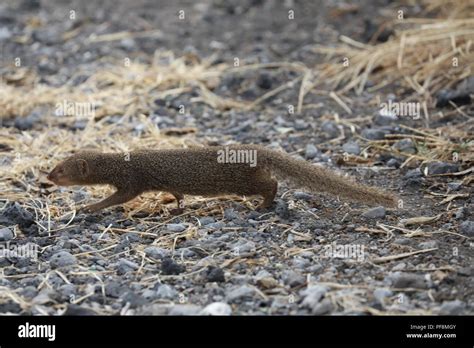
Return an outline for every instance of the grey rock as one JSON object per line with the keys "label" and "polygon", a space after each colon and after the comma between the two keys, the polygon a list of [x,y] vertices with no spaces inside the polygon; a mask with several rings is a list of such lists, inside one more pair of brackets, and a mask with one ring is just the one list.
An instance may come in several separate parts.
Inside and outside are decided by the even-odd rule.
{"label": "grey rock", "polygon": [[233,220],[239,218],[239,214],[232,208],[227,208],[226,210],[225,208],[224,215],[225,219],[229,220]]}
{"label": "grey rock", "polygon": [[207,217],[203,217],[199,219],[201,225],[204,226],[215,222],[215,219],[213,217],[205,216]]}
{"label": "grey rock", "polygon": [[439,315],[459,315],[463,314],[464,311],[466,306],[465,303],[459,300],[455,300],[453,301],[445,301],[441,306],[439,311]]}
{"label": "grey rock", "polygon": [[373,293],[374,297],[379,304],[384,305],[385,305],[385,299],[393,295],[393,293],[391,290],[384,288],[376,288]]}
{"label": "grey rock", "polygon": [[12,239],[13,239],[14,235],[10,228],[6,227],[0,229],[0,242],[4,242],[9,241]]}
{"label": "grey rock", "polygon": [[224,272],[221,268],[213,266],[209,266],[206,271],[206,281],[209,282],[225,282],[225,276]]}
{"label": "grey rock", "polygon": [[53,298],[55,297],[56,293],[54,290],[46,288],[45,288],[39,292],[39,294],[32,299],[32,303],[39,305],[42,305],[48,303],[54,302]]}
{"label": "grey rock", "polygon": [[180,249],[176,249],[176,254],[180,256],[181,257],[186,258],[190,258],[196,256],[196,252],[189,248],[178,248]]}
{"label": "grey rock", "polygon": [[169,256],[170,255],[170,251],[167,249],[162,248],[154,246],[150,246],[144,249],[146,256],[156,259],[161,259]]}
{"label": "grey rock", "polygon": [[164,315],[168,314],[170,306],[169,304],[148,304],[146,305],[141,307],[137,312],[138,315]]}
{"label": "grey rock", "polygon": [[50,259],[50,266],[53,268],[57,268],[74,265],[77,261],[75,256],[66,251],[60,251],[60,252],[53,254]]}
{"label": "grey rock", "polygon": [[315,145],[311,144],[307,144],[305,150],[305,158],[307,159],[311,159],[315,158],[318,154],[319,151]]}
{"label": "grey rock", "polygon": [[38,290],[33,286],[27,286],[21,289],[21,295],[26,298],[29,299],[31,299],[37,296],[38,292]]}
{"label": "grey rock", "polygon": [[459,190],[462,186],[462,182],[450,182],[447,184],[450,191],[455,191]]}
{"label": "grey rock", "polygon": [[468,209],[465,207],[460,207],[460,208],[456,210],[455,214],[455,218],[458,220],[463,219],[466,215],[468,213]]}
{"label": "grey rock", "polygon": [[255,278],[256,280],[265,278],[272,277],[272,274],[266,270],[260,270],[255,276]]}
{"label": "grey rock", "polygon": [[422,173],[420,169],[418,168],[410,170],[404,175],[404,179],[420,178],[422,177]]}
{"label": "grey rock", "polygon": [[403,188],[410,188],[414,189],[419,187],[422,185],[423,181],[423,179],[421,178],[412,178],[410,179],[406,179],[402,184]]}
{"label": "grey rock", "polygon": [[76,285],[72,284],[65,284],[61,286],[60,286],[58,290],[62,295],[67,297],[70,298],[76,294]]}
{"label": "grey rock", "polygon": [[331,138],[337,137],[340,133],[340,132],[337,126],[334,122],[330,121],[324,121],[321,126],[322,131],[324,132]]}
{"label": "grey rock", "polygon": [[400,271],[406,268],[406,263],[402,262],[399,263],[392,268],[392,271]]}
{"label": "grey rock", "polygon": [[0,30],[0,41],[5,41],[9,39],[13,35],[7,27],[1,27]]}
{"label": "grey rock", "polygon": [[130,308],[135,308],[143,305],[148,302],[143,296],[132,291],[128,291],[122,296],[121,297],[122,301],[130,306]]}
{"label": "grey rock", "polygon": [[401,152],[411,154],[415,154],[417,151],[415,144],[412,139],[408,138],[404,139],[402,139],[393,144],[393,148]]}
{"label": "grey rock", "polygon": [[72,304],[68,304],[67,307],[66,311],[63,316],[87,316],[98,315],[98,313],[91,309],[80,305]]}
{"label": "grey rock", "polygon": [[320,264],[314,264],[307,268],[307,272],[314,273],[312,274],[317,274],[321,273],[324,267]]}
{"label": "grey rock", "polygon": [[378,206],[367,211],[362,214],[363,217],[371,219],[382,219],[385,217],[386,213],[386,211],[384,207],[380,206]]}
{"label": "grey rock", "polygon": [[156,295],[156,291],[151,289],[145,289],[142,294],[143,298],[144,298],[149,301],[155,300],[157,296]]}
{"label": "grey rock", "polygon": [[0,224],[5,226],[9,226],[13,225],[18,224],[23,233],[28,235],[38,233],[38,228],[35,222],[35,218],[33,214],[27,210],[22,206],[16,202],[12,203],[9,203],[2,211],[0,215]]}
{"label": "grey rock", "polygon": [[375,128],[371,129],[367,128],[363,130],[361,134],[363,138],[365,138],[369,140],[383,140],[388,132],[386,130]]}
{"label": "grey rock", "polygon": [[436,107],[444,107],[448,105],[450,101],[459,106],[471,103],[471,99],[470,95],[474,93],[474,77],[470,76],[456,86],[456,89],[443,89],[438,92],[437,96],[437,100]]}
{"label": "grey rock", "polygon": [[34,31],[32,36],[35,41],[38,41],[46,45],[55,45],[61,42],[62,42],[61,30],[59,30],[58,26],[47,26],[43,29],[39,29]]}
{"label": "grey rock", "polygon": [[307,129],[309,126],[309,124],[303,120],[299,119],[297,119],[294,124],[294,128],[299,131],[301,131]]}
{"label": "grey rock", "polygon": [[274,296],[272,299],[273,301],[271,305],[271,308],[278,309],[284,308],[288,308],[289,306],[289,297],[287,296],[283,296],[279,295],[281,296]]}
{"label": "grey rock", "polygon": [[423,242],[419,244],[420,249],[428,249],[437,248],[438,246],[438,242],[436,241],[426,241],[428,242]]}
{"label": "grey rock", "polygon": [[241,299],[250,298],[254,296],[256,292],[254,288],[247,285],[243,285],[233,289],[233,290],[227,293],[226,298],[228,302],[234,302]]}
{"label": "grey rock", "polygon": [[272,88],[273,83],[274,79],[271,75],[265,72],[263,72],[258,75],[257,82],[256,81],[257,86],[263,89],[268,89]]}
{"label": "grey rock", "polygon": [[135,40],[131,38],[125,38],[120,41],[120,47],[128,51],[132,51],[136,50],[136,47]]}
{"label": "grey rock", "polygon": [[305,283],[306,282],[306,278],[300,273],[292,270],[288,270],[283,272],[282,277],[283,282],[291,287],[293,287],[301,285]]}
{"label": "grey rock", "polygon": [[300,295],[304,298],[302,302],[302,306],[308,307],[312,309],[319,304],[321,300],[325,295],[329,289],[325,286],[319,285],[314,285],[316,286],[311,286],[305,289],[300,292]]}
{"label": "grey rock", "polygon": [[426,281],[424,276],[410,273],[405,273],[397,272],[389,276],[392,278],[392,284],[394,288],[413,288],[424,289],[428,288]]}
{"label": "grey rock", "polygon": [[290,217],[290,212],[288,206],[288,205],[284,200],[280,199],[279,198],[276,202],[275,213],[281,218],[286,220],[287,219]]}
{"label": "grey rock", "polygon": [[177,263],[172,259],[170,258],[164,258],[162,262],[161,269],[162,273],[165,275],[176,275],[184,272],[185,271],[185,267],[184,266]]}
{"label": "grey rock", "polygon": [[209,225],[206,225],[207,228],[214,229],[218,230],[221,229],[227,225],[224,222],[220,221],[217,222],[208,224]]}
{"label": "grey rock", "polygon": [[432,162],[427,165],[427,169],[428,175],[444,174],[457,172],[459,170],[459,166],[457,164],[442,162]]}
{"label": "grey rock", "polygon": [[466,266],[468,267],[462,267],[457,270],[457,273],[463,276],[473,276],[474,274],[474,267],[470,266]]}
{"label": "grey rock", "polygon": [[298,269],[303,270],[307,268],[311,263],[310,261],[304,258],[300,257],[294,257],[292,261],[291,262],[293,268]]}
{"label": "grey rock", "polygon": [[202,307],[197,305],[189,304],[177,304],[171,308],[168,314],[171,315],[179,316],[188,315],[197,315],[202,309]]}
{"label": "grey rock", "polygon": [[128,241],[130,243],[135,243],[140,242],[140,236],[138,234],[134,233],[127,233],[122,236],[122,239]]}
{"label": "grey rock", "polygon": [[124,258],[121,258],[119,261],[119,263],[133,270],[138,270],[140,266],[137,263]]}
{"label": "grey rock", "polygon": [[346,142],[342,147],[344,152],[348,153],[349,154],[359,155],[360,153],[360,147],[358,143],[356,142]]}
{"label": "grey rock", "polygon": [[41,73],[48,74],[54,74],[58,72],[58,67],[52,60],[46,59],[41,59],[38,64],[38,69]]}
{"label": "grey rock", "polygon": [[329,299],[324,299],[318,304],[314,307],[313,307],[311,312],[312,312],[313,315],[320,315],[327,314],[333,311],[334,309],[334,307],[332,303]]}
{"label": "grey rock", "polygon": [[118,298],[127,291],[128,291],[128,288],[115,281],[111,281],[106,284],[104,288],[105,292],[105,295],[112,298]]}
{"label": "grey rock", "polygon": [[240,239],[235,243],[231,245],[231,248],[234,252],[239,254],[244,253],[255,251],[256,247],[255,243],[253,241],[243,240],[245,239]]}
{"label": "grey rock", "polygon": [[179,223],[175,223],[177,224],[167,224],[166,227],[168,231],[175,232],[181,232],[185,230],[186,230],[187,226],[185,224]]}
{"label": "grey rock", "polygon": [[397,116],[393,115],[388,115],[377,113],[374,118],[374,122],[376,125],[383,126],[389,125],[391,124],[398,119]]}
{"label": "grey rock", "polygon": [[459,225],[459,233],[465,235],[469,237],[474,237],[474,221],[468,220],[463,222]]}
{"label": "grey rock", "polygon": [[177,297],[178,296],[178,292],[172,287],[169,285],[165,284],[161,284],[156,291],[156,296],[157,298],[166,299],[173,299]]}
{"label": "grey rock", "polygon": [[399,159],[393,158],[392,158],[387,161],[387,166],[393,168],[399,168],[401,164]]}
{"label": "grey rock", "polygon": [[297,191],[293,193],[293,197],[296,199],[307,201],[311,201],[314,198],[313,195],[310,194],[305,192]]}
{"label": "grey rock", "polygon": [[198,313],[201,315],[205,315],[222,316],[227,316],[232,314],[232,309],[230,305],[224,302],[215,302],[208,305]]}

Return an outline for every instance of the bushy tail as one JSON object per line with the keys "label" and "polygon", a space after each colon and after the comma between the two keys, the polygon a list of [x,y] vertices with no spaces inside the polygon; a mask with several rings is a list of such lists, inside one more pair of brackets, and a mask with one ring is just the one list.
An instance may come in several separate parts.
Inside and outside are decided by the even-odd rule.
{"label": "bushy tail", "polygon": [[366,203],[370,205],[383,205],[389,207],[395,206],[397,200],[395,196],[389,193],[384,192],[380,189],[372,187],[361,185],[348,178],[342,176],[332,171],[322,167],[317,166],[303,160],[299,160],[281,152],[266,149],[263,154],[259,154],[258,158],[259,164],[262,164],[272,172],[283,179],[286,179],[298,186],[303,187],[313,192],[325,192],[351,200]]}

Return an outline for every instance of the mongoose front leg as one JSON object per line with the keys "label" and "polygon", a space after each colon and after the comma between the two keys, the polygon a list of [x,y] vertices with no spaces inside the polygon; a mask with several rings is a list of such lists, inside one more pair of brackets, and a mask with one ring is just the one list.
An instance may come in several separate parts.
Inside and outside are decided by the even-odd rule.
{"label": "mongoose front leg", "polygon": [[79,210],[81,211],[91,213],[96,212],[105,208],[116,205],[128,202],[129,201],[136,197],[139,193],[132,190],[119,190],[115,192],[115,193],[103,200],[97,203],[90,205],[84,207]]}
{"label": "mongoose front leg", "polygon": [[174,193],[171,193],[175,198],[177,202],[177,208],[175,209],[170,210],[170,214],[175,215],[179,215],[183,213],[184,211],[184,205],[183,200],[184,196],[183,194],[172,192]]}
{"label": "mongoose front leg", "polygon": [[277,192],[278,186],[278,181],[274,179],[270,179],[270,180],[266,182],[263,186],[264,191],[261,192],[261,194],[264,199],[262,203],[256,208],[258,209],[264,209],[268,208],[272,205]]}

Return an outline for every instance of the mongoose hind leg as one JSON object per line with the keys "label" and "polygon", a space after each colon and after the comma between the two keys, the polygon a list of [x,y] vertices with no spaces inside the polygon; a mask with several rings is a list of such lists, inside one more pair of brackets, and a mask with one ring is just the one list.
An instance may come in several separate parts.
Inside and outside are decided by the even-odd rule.
{"label": "mongoose hind leg", "polygon": [[258,209],[265,209],[271,207],[277,192],[278,186],[278,181],[270,177],[269,179],[260,185],[261,189],[259,193],[264,199],[262,203],[256,208]]}
{"label": "mongoose hind leg", "polygon": [[179,215],[183,213],[184,211],[184,205],[183,198],[184,200],[184,195],[180,193],[172,192],[171,194],[174,196],[177,202],[177,208],[175,209],[171,209],[170,212],[171,215]]}

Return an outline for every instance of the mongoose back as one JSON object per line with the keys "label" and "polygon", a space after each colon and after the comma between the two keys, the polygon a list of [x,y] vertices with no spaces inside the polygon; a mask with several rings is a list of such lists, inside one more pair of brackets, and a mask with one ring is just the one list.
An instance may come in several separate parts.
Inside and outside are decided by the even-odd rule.
{"label": "mongoose back", "polygon": [[84,207],[84,211],[93,212],[115,205],[122,204],[147,191],[163,191],[171,193],[177,200],[178,210],[182,208],[183,195],[215,196],[224,194],[259,195],[263,197],[263,201],[259,207],[264,208],[271,206],[277,192],[277,178],[289,181],[298,187],[305,188],[312,192],[326,192],[353,201],[363,202],[372,205],[377,204],[394,207],[396,201],[394,196],[379,189],[359,184],[332,171],[310,163],[300,159],[296,159],[285,153],[256,145],[230,145],[180,149],[144,150],[122,153],[81,152],[73,155],[57,165],[47,177],[57,185],[87,185],[106,184],[114,186],[118,190],[109,197],[97,203]]}

